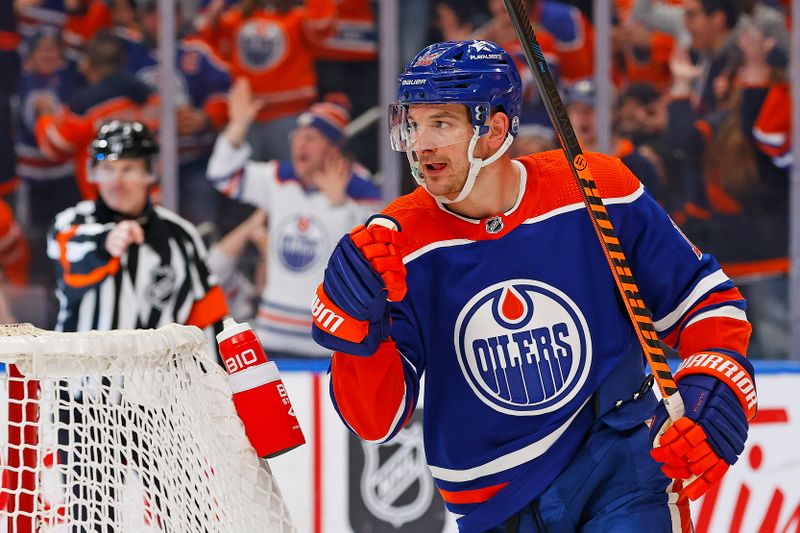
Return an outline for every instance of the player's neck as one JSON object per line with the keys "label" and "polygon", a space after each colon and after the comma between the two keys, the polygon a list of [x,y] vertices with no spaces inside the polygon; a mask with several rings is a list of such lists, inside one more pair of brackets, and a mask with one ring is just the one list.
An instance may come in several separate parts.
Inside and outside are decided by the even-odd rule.
{"label": "player's neck", "polygon": [[482,219],[503,213],[511,209],[516,203],[519,195],[520,185],[519,170],[512,162],[511,157],[503,156],[497,161],[482,169],[476,179],[474,187],[465,200],[448,205],[449,209],[463,216],[476,219]]}

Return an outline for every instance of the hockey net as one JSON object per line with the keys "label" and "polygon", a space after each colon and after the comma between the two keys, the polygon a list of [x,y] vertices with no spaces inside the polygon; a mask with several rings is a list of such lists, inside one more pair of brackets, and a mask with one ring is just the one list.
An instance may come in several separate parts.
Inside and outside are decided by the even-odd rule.
{"label": "hockey net", "polygon": [[0,490],[0,532],[58,531],[147,532],[295,532],[279,489],[266,462],[255,456],[235,411],[225,372],[210,358],[204,334],[197,328],[173,325],[154,330],[75,333],[56,333],[37,329],[29,325],[0,325],[0,363],[7,365],[6,374],[0,374],[0,407],[5,396],[8,409],[0,414],[0,460],[2,464],[2,486]]}

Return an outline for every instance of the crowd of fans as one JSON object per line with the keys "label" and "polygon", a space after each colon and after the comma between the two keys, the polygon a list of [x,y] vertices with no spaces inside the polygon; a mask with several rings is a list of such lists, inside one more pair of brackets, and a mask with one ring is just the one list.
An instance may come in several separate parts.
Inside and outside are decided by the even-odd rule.
{"label": "crowd of fans", "polygon": [[[342,233],[365,211],[377,209],[377,134],[382,120],[353,134],[347,123],[378,105],[378,2],[366,0],[212,0],[177,2],[177,77],[159,93],[157,46],[158,10],[155,0],[16,0],[0,14],[0,266],[11,310],[49,329],[56,324],[56,269],[47,256],[47,237],[59,212],[98,195],[86,154],[101,124],[112,119],[135,120],[157,131],[159,98],[172,97],[176,103],[179,152],[179,214],[198,227],[211,251],[208,263],[222,281],[231,312],[241,319],[259,317],[263,335],[308,333],[309,319],[297,313],[311,298],[292,285],[292,275],[319,275],[320,261],[339,238],[327,239],[313,221],[316,213],[327,230]],[[788,173],[791,165],[788,69],[788,4],[779,0],[614,0],[611,38],[614,97],[611,151],[632,169],[697,248],[714,254],[748,299],[748,317],[755,326],[750,355],[765,358],[788,357]],[[428,42],[474,38],[496,41],[517,57],[525,88],[522,127],[511,151],[519,155],[558,147],[550,124],[501,0],[406,0],[400,3],[400,59],[404,64]],[[594,46],[590,1],[530,0],[529,13],[539,41],[562,92],[572,123],[585,150],[596,150]],[[261,176],[278,184],[268,191],[252,187]],[[157,204],[158,187],[150,192]],[[274,349],[293,353],[282,344]]]}

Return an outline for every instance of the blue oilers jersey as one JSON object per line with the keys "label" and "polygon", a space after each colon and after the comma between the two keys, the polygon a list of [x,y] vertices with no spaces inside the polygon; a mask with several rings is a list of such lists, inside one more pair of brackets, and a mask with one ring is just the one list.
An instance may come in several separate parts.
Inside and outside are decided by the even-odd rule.
{"label": "blue oilers jersey", "polygon": [[[642,361],[641,351],[562,151],[527,156],[513,162],[521,180],[517,203],[507,212],[478,221],[454,214],[421,189],[390,204],[384,212],[398,220],[410,244],[403,252],[409,290],[403,301],[392,305],[391,339],[397,344],[393,354],[359,358],[336,353],[332,363],[332,398],[345,423],[366,440],[385,441],[397,434],[415,406],[421,378],[425,376],[424,434],[426,458],[440,492],[462,531],[483,531],[499,524],[539,495],[570,463],[594,418],[592,396],[630,356]],[[589,153],[590,167],[660,335],[684,356],[713,347],[745,352],[750,329],[741,295],[715,261],[688,242],[636,178],[618,159]],[[372,398],[368,382],[382,383]],[[641,413],[641,422],[653,413]]]}

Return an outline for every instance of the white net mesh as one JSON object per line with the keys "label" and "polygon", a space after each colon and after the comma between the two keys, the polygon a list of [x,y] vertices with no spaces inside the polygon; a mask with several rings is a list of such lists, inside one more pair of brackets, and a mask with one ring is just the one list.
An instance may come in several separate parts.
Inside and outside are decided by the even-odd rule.
{"label": "white net mesh", "polygon": [[6,374],[0,374],[0,406],[5,395],[8,409],[0,414],[0,459],[3,463],[0,496],[0,531],[139,532],[294,532],[287,509],[265,461],[256,458],[235,411],[225,372],[209,358],[205,336],[196,328],[174,325],[155,330],[78,333],[56,333],[39,330],[29,325],[0,326],[0,362],[7,364]]}

